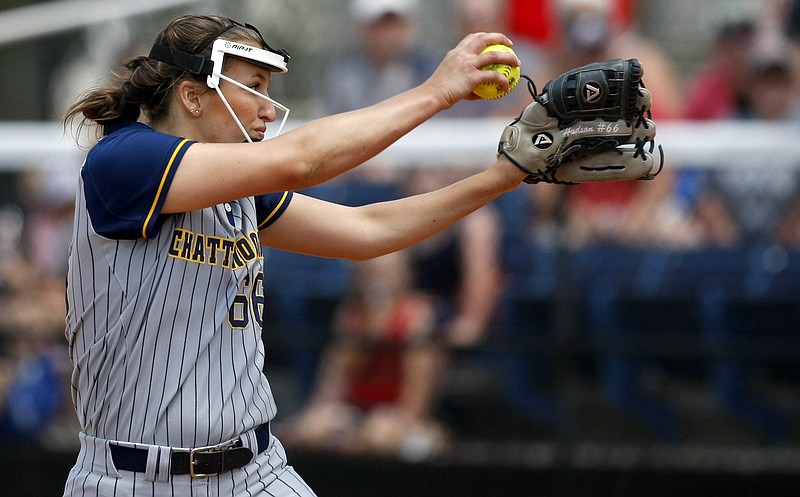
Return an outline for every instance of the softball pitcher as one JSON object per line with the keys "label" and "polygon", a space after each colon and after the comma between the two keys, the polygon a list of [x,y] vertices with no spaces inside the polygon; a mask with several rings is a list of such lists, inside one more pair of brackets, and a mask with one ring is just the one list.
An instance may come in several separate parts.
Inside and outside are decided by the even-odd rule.
{"label": "softball pitcher", "polygon": [[263,267],[262,246],[320,256],[364,260],[398,250],[436,233],[518,185],[527,174],[502,155],[489,169],[439,191],[351,209],[291,192],[325,182],[367,161],[417,126],[462,99],[474,99],[472,89],[486,82],[508,89],[508,80],[498,72],[480,70],[490,63],[520,64],[514,55],[502,52],[480,53],[488,44],[512,42],[500,33],[478,33],[467,36],[447,54],[431,77],[418,87],[368,108],[315,121],[264,141],[267,126],[284,126],[289,109],[267,96],[272,76],[287,71],[288,52],[271,48],[256,29],[218,16],[189,15],[176,18],[158,35],[150,53],[127,61],[113,84],[88,91],[66,113],[65,124],[74,119],[97,127],[100,138],[90,151],[81,170],[67,283],[67,337],[72,365],[72,394],[80,426],[80,451],[65,486],[65,496],[130,496],[227,495],[311,496],[315,494],[288,464],[282,446],[268,427],[277,410],[263,369],[262,318],[264,304],[263,283],[270,270]]}

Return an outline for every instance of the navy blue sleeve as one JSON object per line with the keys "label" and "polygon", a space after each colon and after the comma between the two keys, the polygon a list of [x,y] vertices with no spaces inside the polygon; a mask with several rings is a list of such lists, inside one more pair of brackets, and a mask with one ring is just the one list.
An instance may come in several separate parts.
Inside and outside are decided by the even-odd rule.
{"label": "navy blue sleeve", "polygon": [[292,198],[293,192],[280,192],[262,195],[256,197],[256,202],[258,229],[264,229],[273,223],[285,210]]}
{"label": "navy blue sleeve", "polygon": [[178,165],[186,151],[193,142],[185,139],[157,132],[142,124],[128,123],[113,131],[102,139],[88,154],[81,173],[84,181],[84,191],[87,207],[95,230],[98,234],[115,239],[151,238],[157,234],[164,220],[161,210]]}

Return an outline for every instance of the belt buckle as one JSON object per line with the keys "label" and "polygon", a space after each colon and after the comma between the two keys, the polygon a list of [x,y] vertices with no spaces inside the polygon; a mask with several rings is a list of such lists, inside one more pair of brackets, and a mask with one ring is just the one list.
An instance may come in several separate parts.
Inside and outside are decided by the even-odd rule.
{"label": "belt buckle", "polygon": [[197,463],[194,456],[199,453],[202,454],[212,454],[217,453],[222,454],[227,449],[235,445],[235,442],[231,442],[227,444],[194,448],[189,451],[189,471],[191,478],[206,478],[219,475],[220,473],[224,471],[224,458],[221,457],[219,471],[214,473],[199,473],[195,471],[195,466]]}

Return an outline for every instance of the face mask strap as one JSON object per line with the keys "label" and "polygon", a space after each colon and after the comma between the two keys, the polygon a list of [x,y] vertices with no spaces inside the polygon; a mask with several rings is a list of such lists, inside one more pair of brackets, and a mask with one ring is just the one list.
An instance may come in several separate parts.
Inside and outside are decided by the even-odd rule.
{"label": "face mask strap", "polygon": [[165,45],[154,44],[149,54],[150,58],[172,65],[196,75],[209,75],[213,73],[214,64],[213,61],[200,54],[191,54],[177,50]]}

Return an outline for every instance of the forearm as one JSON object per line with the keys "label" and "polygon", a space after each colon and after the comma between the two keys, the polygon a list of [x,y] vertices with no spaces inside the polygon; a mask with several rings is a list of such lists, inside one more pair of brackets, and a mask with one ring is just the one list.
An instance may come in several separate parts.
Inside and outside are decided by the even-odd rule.
{"label": "forearm", "polygon": [[304,183],[293,189],[300,189],[327,181],[365,162],[384,150],[406,134],[445,108],[446,104],[431,91],[423,85],[372,106],[315,120],[278,138],[285,141],[281,148],[288,151],[302,151],[295,163],[306,173],[300,180]]}
{"label": "forearm", "polygon": [[367,260],[408,247],[443,230],[501,195],[517,187],[526,174],[502,156],[491,168],[447,187],[427,193],[391,201],[356,207],[343,206],[299,194],[295,195],[289,207],[274,224],[260,233],[261,242],[264,246],[322,257],[356,260]]}
{"label": "forearm", "polygon": [[505,160],[491,168],[446,187],[435,191],[393,201],[367,205],[359,208],[362,221],[361,240],[361,251],[356,258],[367,259],[405,248],[429,237],[447,228],[495,199],[502,194],[514,189],[522,179],[517,169]]}

